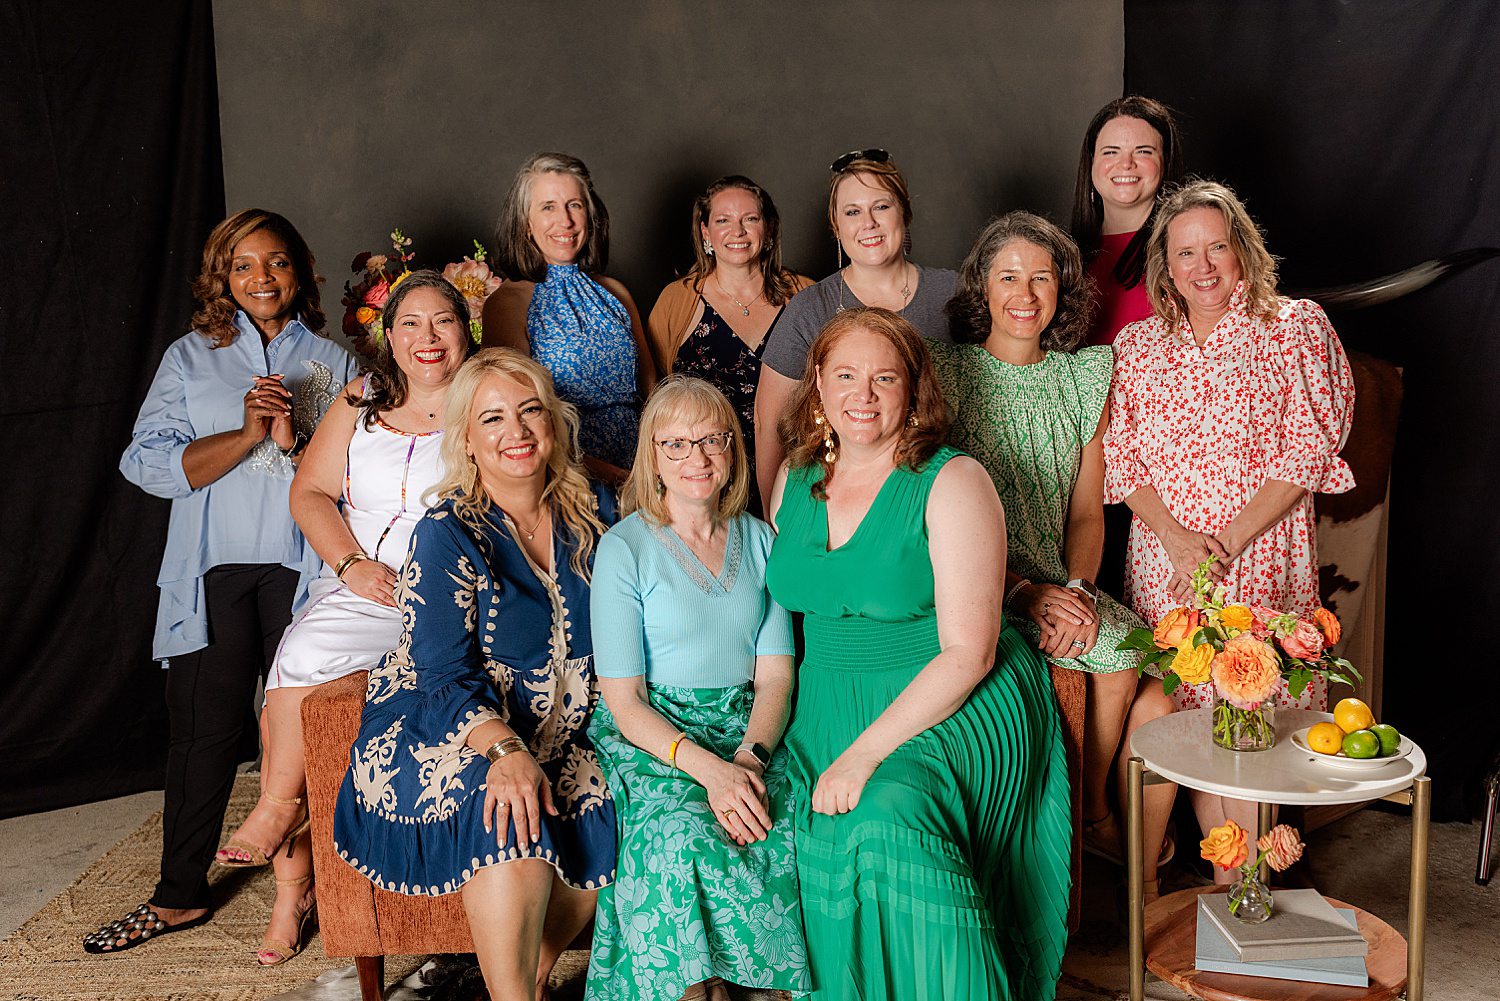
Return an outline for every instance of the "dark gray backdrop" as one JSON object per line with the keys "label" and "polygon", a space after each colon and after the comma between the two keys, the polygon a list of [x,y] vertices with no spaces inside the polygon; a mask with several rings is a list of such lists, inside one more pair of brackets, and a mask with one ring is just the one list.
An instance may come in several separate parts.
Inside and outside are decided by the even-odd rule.
{"label": "dark gray backdrop", "polygon": [[418,264],[440,265],[480,238],[493,248],[494,222],[516,166],[533,151],[556,148],[584,158],[612,215],[611,273],[626,282],[644,313],[671,275],[691,263],[687,216],[692,195],[721,173],[746,173],[770,190],[782,213],[787,264],[818,276],[832,271],[834,249],[824,221],[828,162],[845,150],[883,145],[907,172],[916,204],[913,259],[954,267],[989,213],[1024,206],[1066,222],[1081,131],[1099,106],[1120,94],[1123,76],[1123,12],[1119,0],[981,0],[737,3],[671,0],[624,4],[571,1],[370,5],[293,2],[247,4],[215,0],[214,9],[227,206],[232,211],[252,204],[284,213],[303,231],[330,282],[324,296],[336,329],[338,293],[355,252],[380,249],[396,224],[414,236]]}

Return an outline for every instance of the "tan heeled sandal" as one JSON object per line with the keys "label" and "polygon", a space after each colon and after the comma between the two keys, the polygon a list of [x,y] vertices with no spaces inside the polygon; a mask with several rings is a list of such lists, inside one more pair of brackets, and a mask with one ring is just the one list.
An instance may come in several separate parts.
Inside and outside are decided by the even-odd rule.
{"label": "tan heeled sandal", "polygon": [[[271,859],[285,846],[289,857],[296,839],[310,829],[310,818],[304,809],[302,819],[268,851],[240,839],[237,832],[215,854],[214,863],[229,868],[255,868],[267,866]],[[261,798],[279,805],[302,805],[302,797],[283,798],[262,792]],[[243,852],[249,858],[237,858],[229,852]]]}
{"label": "tan heeled sandal", "polygon": [[[281,965],[298,955],[307,944],[310,927],[315,920],[316,910],[315,900],[302,915],[299,921],[296,941],[289,943],[282,943],[265,936],[255,957],[259,966],[266,967]],[[311,875],[305,875],[294,879],[275,879],[277,886],[299,885],[310,881]]]}

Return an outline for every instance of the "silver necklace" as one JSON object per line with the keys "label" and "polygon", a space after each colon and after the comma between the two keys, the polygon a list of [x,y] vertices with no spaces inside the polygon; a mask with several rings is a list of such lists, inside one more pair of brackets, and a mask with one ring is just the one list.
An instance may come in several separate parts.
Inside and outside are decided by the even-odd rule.
{"label": "silver necklace", "polygon": [[[904,283],[901,292],[903,303],[901,310],[905,309],[911,294],[910,285],[910,273],[905,266],[906,262],[903,262]],[[840,281],[838,311],[842,312],[845,308],[843,298],[844,292],[847,288],[852,296],[852,289],[848,289],[848,285],[843,268],[839,270]]]}
{"label": "silver necklace", "polygon": [[727,293],[716,277],[714,277],[714,283],[720,294],[734,302],[742,311],[744,317],[750,316],[750,306],[754,305],[763,294],[763,290],[750,300],[749,304],[743,303],[734,296]]}

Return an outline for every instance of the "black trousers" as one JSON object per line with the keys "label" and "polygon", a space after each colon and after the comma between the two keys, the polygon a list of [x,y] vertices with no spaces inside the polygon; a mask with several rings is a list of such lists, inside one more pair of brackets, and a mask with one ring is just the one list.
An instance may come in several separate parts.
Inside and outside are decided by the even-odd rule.
{"label": "black trousers", "polygon": [[222,831],[223,819],[239,762],[246,760],[247,738],[257,733],[251,707],[258,679],[266,675],[290,616],[299,574],[279,565],[239,564],[214,567],[203,578],[210,645],[193,653],[170,658],[166,690],[170,732],[165,783],[161,877],[150,902],[155,906],[186,909],[211,906],[207,874]]}

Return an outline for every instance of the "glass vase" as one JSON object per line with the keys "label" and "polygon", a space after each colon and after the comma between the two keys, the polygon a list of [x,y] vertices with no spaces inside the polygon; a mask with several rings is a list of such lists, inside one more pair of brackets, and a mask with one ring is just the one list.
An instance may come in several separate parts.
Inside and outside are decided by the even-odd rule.
{"label": "glass vase", "polygon": [[1249,924],[1261,923],[1272,916],[1274,902],[1272,892],[1259,878],[1258,872],[1253,871],[1248,874],[1241,871],[1239,878],[1230,886],[1228,907],[1232,915],[1242,922]]}
{"label": "glass vase", "polygon": [[1269,698],[1254,709],[1244,709],[1231,703],[1216,692],[1212,712],[1213,740],[1218,746],[1235,751],[1261,751],[1271,749],[1275,744],[1275,704]]}

